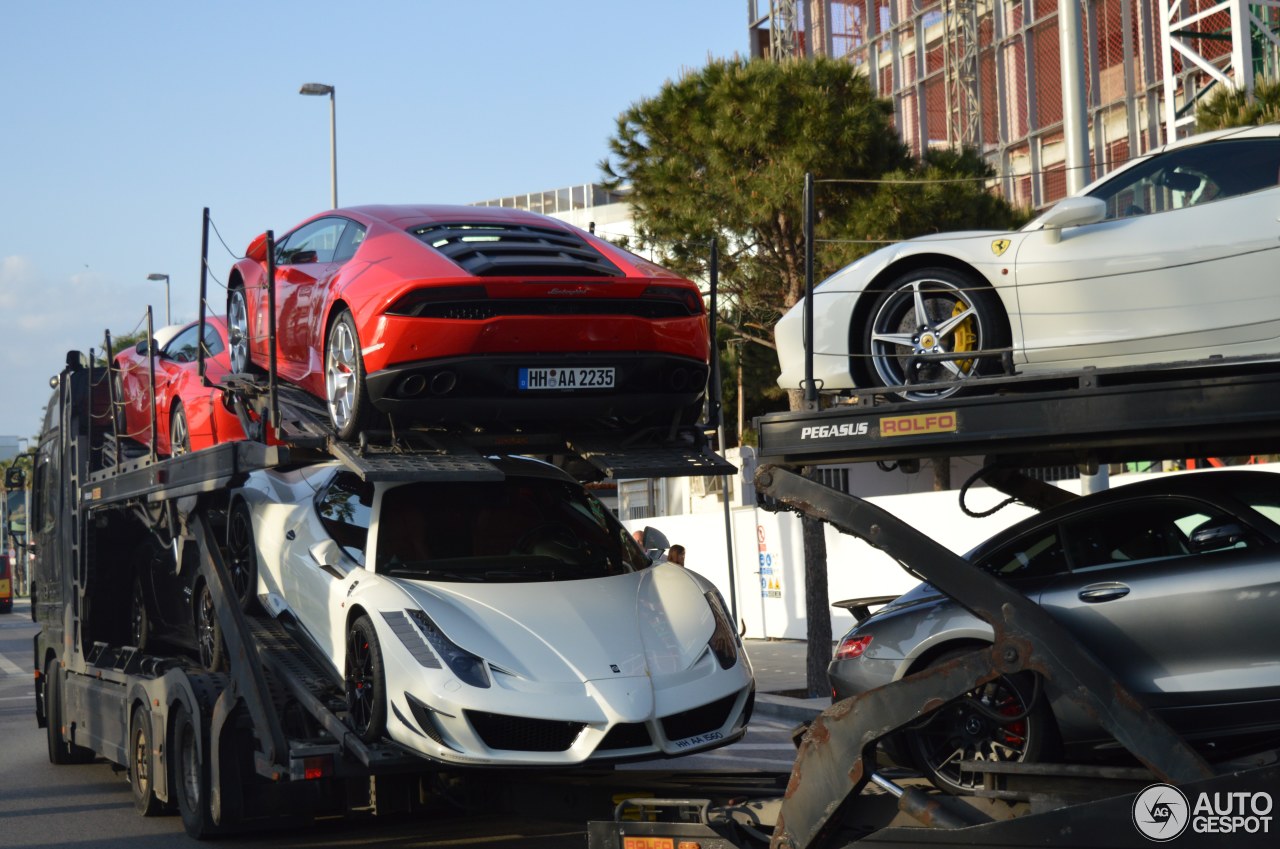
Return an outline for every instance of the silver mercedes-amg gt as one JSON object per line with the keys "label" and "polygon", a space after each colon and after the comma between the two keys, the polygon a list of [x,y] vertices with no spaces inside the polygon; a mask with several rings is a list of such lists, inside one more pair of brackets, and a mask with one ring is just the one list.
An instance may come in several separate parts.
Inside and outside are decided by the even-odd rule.
{"label": "silver mercedes-amg gt", "polygon": [[[1280,735],[1280,474],[1259,471],[1227,470],[1161,477],[1086,496],[1016,524],[974,549],[966,558],[1034,599],[1107,665],[1135,695],[1212,758],[1239,754],[1244,746]],[[883,742],[891,759],[917,768],[941,788],[961,793],[974,788],[981,778],[960,768],[961,760],[1044,760],[1054,758],[1063,746],[1072,759],[1105,757],[1119,748],[1096,724],[1064,702],[1048,704],[1030,679],[1001,678],[934,713],[931,718]],[[991,627],[929,585],[923,583],[859,622],[843,638],[828,671],[835,699],[853,696],[993,642]],[[992,713],[1009,716],[1007,723],[992,720]]]}

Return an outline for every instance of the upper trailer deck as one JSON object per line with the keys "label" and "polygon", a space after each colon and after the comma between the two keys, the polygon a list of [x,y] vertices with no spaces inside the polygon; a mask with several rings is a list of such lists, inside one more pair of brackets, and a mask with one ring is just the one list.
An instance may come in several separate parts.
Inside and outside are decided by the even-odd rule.
{"label": "upper trailer deck", "polygon": [[770,414],[757,419],[760,461],[790,465],[984,455],[1023,465],[1066,463],[1095,464],[1159,458],[1230,456],[1280,452],[1280,360],[1247,357],[1155,366],[1081,370],[1042,376],[980,378],[968,394],[930,402],[884,402],[876,392],[858,393],[851,401],[820,410]]}

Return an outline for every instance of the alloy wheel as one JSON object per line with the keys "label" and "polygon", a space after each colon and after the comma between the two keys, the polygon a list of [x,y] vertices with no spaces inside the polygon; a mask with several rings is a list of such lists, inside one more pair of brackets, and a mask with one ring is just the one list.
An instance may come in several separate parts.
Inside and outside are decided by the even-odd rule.
{"label": "alloy wheel", "polygon": [[248,372],[250,363],[249,352],[249,333],[246,297],[243,287],[232,289],[229,297],[227,323],[229,352],[232,373],[242,374]]}
{"label": "alloy wheel", "polygon": [[345,321],[339,321],[333,327],[326,353],[325,373],[326,395],[331,419],[336,429],[340,431],[346,428],[351,420],[354,410],[356,392],[358,392],[358,359],[360,355],[353,332]]}
{"label": "alloy wheel", "polygon": [[979,360],[975,357],[916,359],[920,357],[981,351],[985,340],[983,317],[975,299],[951,282],[921,276],[906,282],[881,300],[869,327],[869,349],[872,365],[879,382],[886,387],[905,387],[912,383],[953,383],[950,387],[918,392],[906,391],[901,394],[909,400],[943,399],[961,390],[963,382],[975,374]]}

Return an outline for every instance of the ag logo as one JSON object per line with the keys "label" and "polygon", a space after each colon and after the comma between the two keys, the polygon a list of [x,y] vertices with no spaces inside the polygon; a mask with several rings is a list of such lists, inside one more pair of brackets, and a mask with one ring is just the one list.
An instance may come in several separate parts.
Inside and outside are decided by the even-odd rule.
{"label": "ag logo", "polygon": [[1145,837],[1156,842],[1172,841],[1184,832],[1189,822],[1189,806],[1185,795],[1176,787],[1166,784],[1152,784],[1136,795],[1132,810],[1132,816],[1135,827]]}
{"label": "ag logo", "polygon": [[994,255],[998,257],[1003,255],[1010,246],[1011,243],[1009,239],[998,239],[992,241],[991,246]]}

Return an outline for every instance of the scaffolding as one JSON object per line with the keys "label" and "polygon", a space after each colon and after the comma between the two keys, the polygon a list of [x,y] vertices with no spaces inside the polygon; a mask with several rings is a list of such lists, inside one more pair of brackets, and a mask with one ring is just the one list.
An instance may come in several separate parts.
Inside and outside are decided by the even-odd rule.
{"label": "scaffolding", "polygon": [[[794,50],[845,58],[866,72],[876,93],[893,101],[898,132],[916,155],[930,147],[966,144],[979,149],[997,171],[1005,197],[1014,203],[1040,209],[1067,194],[1059,20],[1060,0],[816,0],[770,1],[767,13],[757,0],[749,0],[749,22],[755,56],[767,55],[775,29],[792,27]],[[1256,74],[1275,76],[1280,63],[1280,0],[1065,0],[1080,3],[1082,28],[1075,42],[1082,45],[1090,150],[1087,182],[1157,145],[1187,134],[1194,123],[1194,105],[1217,84],[1251,90]],[[770,12],[784,5],[791,8],[785,21]]]}

